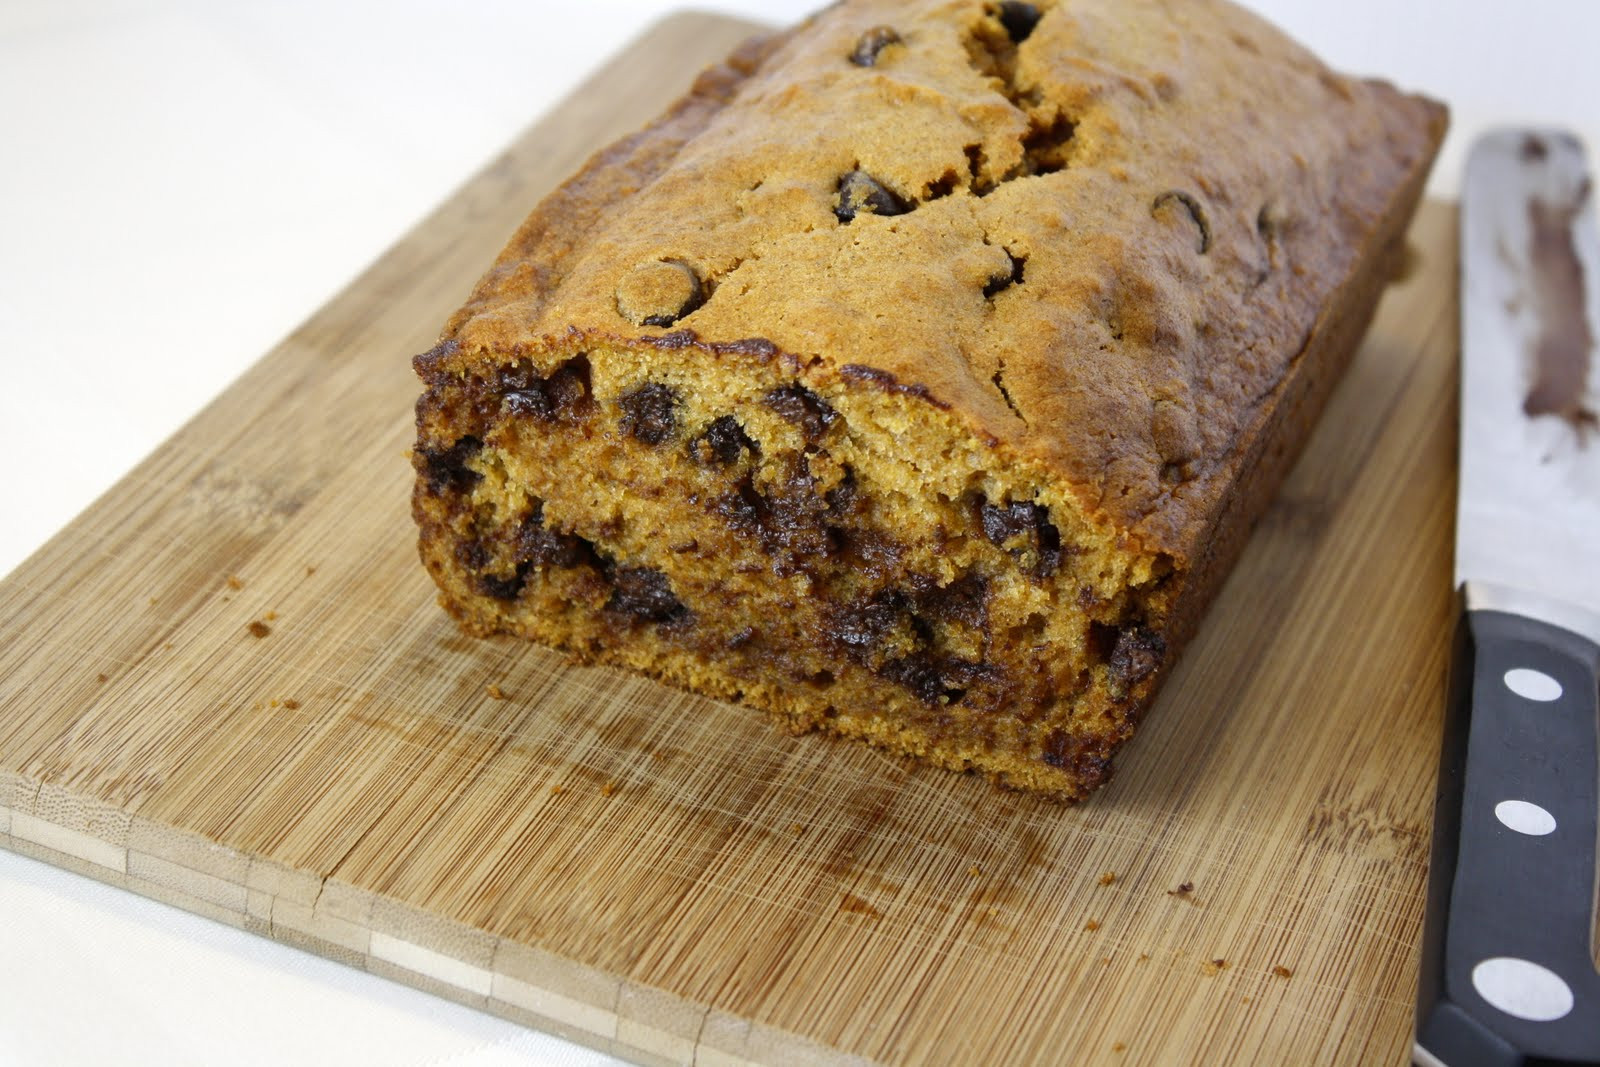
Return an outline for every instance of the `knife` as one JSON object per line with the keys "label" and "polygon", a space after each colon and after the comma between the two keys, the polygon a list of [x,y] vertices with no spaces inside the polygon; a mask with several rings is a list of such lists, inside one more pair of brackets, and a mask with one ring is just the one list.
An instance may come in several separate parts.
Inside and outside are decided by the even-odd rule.
{"label": "knife", "polygon": [[1600,242],[1583,147],[1562,132],[1503,130],[1484,136],[1469,153],[1460,217],[1462,366],[1456,580],[1461,599],[1440,769],[1418,996],[1414,1062],[1424,1065],[1600,1064],[1600,977],[1594,958],[1600,718],[1600,320]]}

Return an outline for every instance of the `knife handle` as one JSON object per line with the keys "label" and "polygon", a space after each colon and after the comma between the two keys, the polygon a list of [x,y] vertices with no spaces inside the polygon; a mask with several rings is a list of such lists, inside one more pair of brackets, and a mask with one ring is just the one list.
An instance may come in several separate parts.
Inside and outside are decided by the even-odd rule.
{"label": "knife handle", "polygon": [[1492,610],[1465,610],[1458,625],[1440,770],[1417,1008],[1416,1062],[1427,1065],[1600,1064],[1600,977],[1593,957],[1600,739],[1600,646],[1563,628],[1517,614]]}

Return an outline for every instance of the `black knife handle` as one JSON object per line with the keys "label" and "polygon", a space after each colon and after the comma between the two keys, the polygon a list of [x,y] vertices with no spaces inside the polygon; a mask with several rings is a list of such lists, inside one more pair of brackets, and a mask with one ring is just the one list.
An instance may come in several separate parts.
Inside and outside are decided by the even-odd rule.
{"label": "black knife handle", "polygon": [[1600,646],[1565,629],[1502,610],[1465,610],[1457,632],[1439,781],[1419,986],[1416,1057],[1419,1064],[1470,1065],[1600,1064],[1600,978],[1593,955],[1600,742]]}

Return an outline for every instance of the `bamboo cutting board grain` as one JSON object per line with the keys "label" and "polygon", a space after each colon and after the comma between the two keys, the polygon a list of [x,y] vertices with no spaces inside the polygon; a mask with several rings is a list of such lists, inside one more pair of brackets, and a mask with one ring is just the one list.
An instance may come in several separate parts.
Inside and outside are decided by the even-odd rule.
{"label": "bamboo cutting board grain", "polygon": [[421,350],[536,199],[601,143],[644,122],[697,63],[719,57],[750,27],[715,16],[683,15],[662,24],[600,73],[0,586],[0,844],[642,1061],[1273,1063],[1401,1062],[1408,1046],[1448,632],[1455,369],[1453,211],[1429,204],[1413,229],[1414,269],[1391,290],[1348,380],[1111,786],[1078,808],[1061,808],[826,738],[780,736],[758,714],[681,694],[610,670],[573,668],[538,647],[462,638],[440,610],[415,554],[408,505],[413,353]]}

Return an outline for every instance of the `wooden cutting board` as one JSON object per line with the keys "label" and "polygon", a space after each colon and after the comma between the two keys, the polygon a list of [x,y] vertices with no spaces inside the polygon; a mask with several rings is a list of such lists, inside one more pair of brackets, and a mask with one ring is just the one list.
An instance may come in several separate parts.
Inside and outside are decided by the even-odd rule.
{"label": "wooden cutting board", "polygon": [[602,143],[637,126],[750,28],[727,18],[687,14],[662,24],[586,84],[0,586],[0,844],[243,927],[643,1061],[1267,1063],[1402,1062],[1409,1036],[1449,629],[1456,333],[1453,210],[1430,203],[1412,232],[1413,257],[1317,434],[1111,785],[1078,808],[1054,806],[850,744],[776,734],[760,716],[510,641],[469,641],[443,615],[415,555],[409,511],[410,364],[537,198]]}

